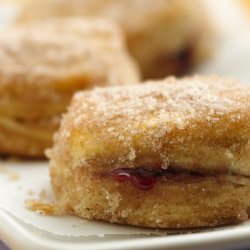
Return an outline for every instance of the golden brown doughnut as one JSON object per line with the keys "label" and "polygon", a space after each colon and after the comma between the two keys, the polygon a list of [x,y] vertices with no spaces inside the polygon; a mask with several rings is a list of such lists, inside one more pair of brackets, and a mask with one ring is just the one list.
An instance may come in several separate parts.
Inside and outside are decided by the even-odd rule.
{"label": "golden brown doughnut", "polygon": [[187,0],[149,0],[145,1],[141,0],[107,0],[103,1],[99,0],[74,0],[70,1],[66,0],[26,0],[21,6],[21,12],[18,19],[19,23],[57,16],[57,17],[76,16],[100,16],[114,20],[119,23],[126,36],[129,49],[139,64],[143,73],[144,78],[157,78],[172,74],[182,74],[186,72],[203,61],[210,54],[211,50],[212,37],[211,26],[206,9],[200,0],[195,0],[191,1]]}
{"label": "golden brown doughnut", "polygon": [[143,85],[116,87],[76,93],[68,112],[63,119],[52,150],[48,151],[52,184],[59,203],[68,213],[91,219],[97,219],[109,222],[161,228],[179,228],[213,226],[237,223],[248,219],[247,210],[250,204],[250,88],[233,81],[217,77],[201,77],[197,76],[183,79],[170,78],[157,82],[149,82]]}
{"label": "golden brown doughnut", "polygon": [[[122,85],[139,81],[139,75],[136,65],[127,53],[122,34],[117,26],[109,21],[90,19],[72,18],[61,20],[53,20],[28,24],[22,27],[13,27],[1,32],[0,37],[0,129],[2,134],[0,138],[0,153],[42,157],[44,149],[52,145],[52,134],[58,126],[61,113],[65,111],[74,92],[78,90],[93,88],[95,86]],[[8,143],[5,137],[9,138]]]}

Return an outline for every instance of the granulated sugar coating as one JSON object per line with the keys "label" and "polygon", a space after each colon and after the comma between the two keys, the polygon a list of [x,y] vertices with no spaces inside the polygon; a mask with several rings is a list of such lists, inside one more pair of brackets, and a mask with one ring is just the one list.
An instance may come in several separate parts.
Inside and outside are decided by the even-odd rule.
{"label": "granulated sugar coating", "polygon": [[31,22],[35,20],[47,20],[52,17],[57,17],[64,18],[68,16],[99,17],[106,18],[114,21],[118,23],[126,37],[128,48],[131,54],[136,60],[140,66],[141,72],[145,78],[161,78],[173,74],[183,74],[193,67],[202,63],[211,54],[211,50],[213,46],[213,33],[208,12],[202,1],[198,0],[166,0],[107,0],[103,1],[99,0],[45,0],[41,1],[29,0],[17,1],[21,11],[18,21],[22,23]]}
{"label": "granulated sugar coating", "polygon": [[[39,90],[43,88],[49,88],[49,90],[56,90],[70,89],[70,85],[79,85],[81,80],[82,88],[86,87],[105,85],[126,84],[126,82],[138,80],[138,72],[134,62],[128,54],[126,48],[124,38],[120,30],[114,23],[101,19],[67,18],[63,20],[57,19],[51,19],[47,21],[31,23],[23,26],[13,27],[7,30],[2,30],[0,37],[0,59],[1,65],[0,69],[1,89],[25,85],[27,87],[32,87],[36,86]],[[11,86],[5,86],[5,84],[11,84]]]}
{"label": "granulated sugar coating", "polygon": [[76,147],[80,152],[69,153],[77,163],[81,162],[93,164],[101,168],[134,167],[145,165],[151,168],[158,167],[168,168],[168,166],[197,171],[209,171],[224,172],[231,171],[238,173],[250,174],[250,166],[248,161],[250,124],[250,89],[235,82],[217,77],[198,77],[180,79],[170,78],[157,82],[150,82],[132,87],[118,87],[103,89],[95,89],[94,91],[77,93],[62,125],[58,140],[63,140],[70,147]]}
{"label": "granulated sugar coating", "polygon": [[247,208],[250,204],[249,180],[250,170],[250,89],[236,82],[217,77],[204,77],[197,76],[183,79],[170,78],[157,82],[151,82],[129,87],[115,87],[77,93],[74,97],[68,112],[64,117],[59,131],[55,137],[55,145],[49,152],[52,184],[63,211],[90,219],[98,219],[111,222],[162,228],[175,228],[222,225],[235,223],[248,219]]}

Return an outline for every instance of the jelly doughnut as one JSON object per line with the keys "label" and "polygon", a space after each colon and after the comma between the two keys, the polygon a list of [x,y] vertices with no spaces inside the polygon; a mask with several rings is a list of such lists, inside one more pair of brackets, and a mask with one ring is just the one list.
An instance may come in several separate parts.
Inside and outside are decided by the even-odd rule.
{"label": "jelly doughnut", "polygon": [[170,77],[160,81],[151,81],[142,85],[101,88],[75,94],[67,114],[63,118],[61,126],[54,139],[55,145],[47,153],[50,159],[50,169],[52,184],[59,203],[67,213],[90,219],[95,219],[109,222],[159,228],[182,228],[214,226],[238,223],[248,218],[247,209],[250,204],[250,88],[234,81],[214,76],[207,77],[195,76],[188,78],[178,79]]}

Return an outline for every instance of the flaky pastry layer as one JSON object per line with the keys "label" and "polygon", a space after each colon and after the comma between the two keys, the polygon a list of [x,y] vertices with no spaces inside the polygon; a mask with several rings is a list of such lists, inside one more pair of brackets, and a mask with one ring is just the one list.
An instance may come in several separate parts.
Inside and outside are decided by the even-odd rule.
{"label": "flaky pastry layer", "polygon": [[31,157],[44,158],[44,150],[52,145],[52,140],[54,132],[57,130],[60,121],[60,117],[50,118],[52,119],[32,120],[25,121],[23,120],[17,120],[13,118],[1,116],[0,119],[0,149],[1,155],[12,155],[24,157]]}

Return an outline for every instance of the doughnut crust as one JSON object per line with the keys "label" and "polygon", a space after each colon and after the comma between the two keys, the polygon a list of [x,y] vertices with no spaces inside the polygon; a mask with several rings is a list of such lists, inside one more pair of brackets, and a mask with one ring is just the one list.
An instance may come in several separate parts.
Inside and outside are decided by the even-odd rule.
{"label": "doughnut crust", "polygon": [[149,82],[143,85],[116,87],[77,93],[74,97],[68,112],[64,117],[59,131],[55,137],[54,147],[48,152],[52,184],[60,205],[68,212],[86,218],[103,220],[109,222],[161,228],[178,228],[212,226],[236,223],[248,219],[247,210],[250,204],[250,89],[236,82],[214,76],[208,77],[196,76],[182,79],[170,78],[157,82]]}
{"label": "doughnut crust", "polygon": [[213,36],[210,22],[205,8],[200,0],[188,1],[190,0],[149,0],[145,1],[139,0],[107,0],[103,1],[97,0],[75,0],[71,1],[65,0],[45,0],[41,1],[27,0],[21,6],[21,12],[18,19],[19,23],[56,16],[62,17],[75,15],[78,16],[100,16],[114,20],[119,23],[126,36],[129,49],[131,53],[140,65],[144,78],[157,78],[172,74],[183,74],[208,57],[211,51],[212,38]]}
{"label": "doughnut crust", "polygon": [[[0,41],[0,129],[3,133],[0,137],[0,153],[42,157],[44,149],[52,145],[52,134],[58,127],[61,113],[65,111],[75,91],[92,88],[96,86],[121,85],[137,82],[139,78],[139,74],[135,64],[128,54],[125,47],[123,37],[118,27],[110,22],[102,20],[71,18],[62,20],[54,20],[39,22],[21,27],[13,27],[1,32]],[[7,143],[6,138],[9,138]]]}

